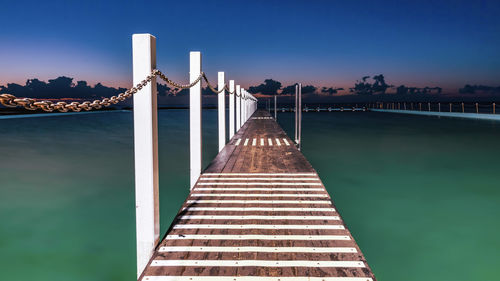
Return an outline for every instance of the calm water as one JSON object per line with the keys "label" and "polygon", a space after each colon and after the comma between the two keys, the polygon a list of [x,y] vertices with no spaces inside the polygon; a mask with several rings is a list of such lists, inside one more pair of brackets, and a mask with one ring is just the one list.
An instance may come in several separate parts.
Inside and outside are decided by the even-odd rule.
{"label": "calm water", "polygon": [[[497,217],[500,213],[500,150],[498,144],[500,137],[500,122],[432,118],[381,113],[305,113],[303,125],[303,151],[321,176],[379,280],[494,280],[500,275],[498,250],[500,225]],[[135,243],[132,115],[127,112],[56,117],[0,120],[0,264],[2,280],[135,280]],[[165,230],[188,193],[188,111],[182,110],[159,111],[161,208],[162,229]],[[216,155],[216,112],[208,110],[204,112],[204,156],[207,164]],[[282,113],[277,117],[284,128],[290,130],[293,126],[291,113]]]}

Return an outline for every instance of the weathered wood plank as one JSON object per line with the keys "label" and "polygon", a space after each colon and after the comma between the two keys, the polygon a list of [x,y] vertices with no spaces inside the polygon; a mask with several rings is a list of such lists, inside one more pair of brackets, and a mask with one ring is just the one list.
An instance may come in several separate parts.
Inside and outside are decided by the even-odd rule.
{"label": "weathered wood plank", "polygon": [[[150,263],[141,277],[143,281],[150,276],[189,276],[194,281],[197,276],[219,276],[234,277],[245,276],[270,277],[363,277],[370,281],[375,279],[362,253],[335,207],[316,172],[300,151],[294,146],[293,142],[273,119],[254,119],[250,118],[209,165],[183,205],[176,219],[151,260],[163,265],[162,261],[190,261],[190,266],[170,265],[156,266]],[[196,261],[218,261],[298,261],[317,262],[340,261],[361,262],[362,267],[324,266],[274,266],[268,262],[260,266],[195,266]],[[349,248],[355,252],[314,252],[313,248]],[[226,249],[242,249],[242,247],[256,247],[260,250],[234,252]],[[253,117],[271,117],[267,111],[256,111]],[[162,247],[184,247],[182,251],[161,251]],[[296,252],[284,251],[286,247],[298,248]],[[185,247],[201,247],[197,251]],[[277,252],[268,252],[272,247]],[[201,210],[193,208],[211,208]],[[302,220],[297,216],[307,217]]]}

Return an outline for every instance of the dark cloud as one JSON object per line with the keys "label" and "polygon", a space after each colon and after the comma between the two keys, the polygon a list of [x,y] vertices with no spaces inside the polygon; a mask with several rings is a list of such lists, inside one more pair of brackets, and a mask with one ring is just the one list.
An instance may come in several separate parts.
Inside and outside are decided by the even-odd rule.
{"label": "dark cloud", "polygon": [[464,86],[465,87],[459,89],[459,93],[462,94],[500,94],[500,86],[497,87],[480,85],[470,85],[468,84]]}
{"label": "dark cloud", "polygon": [[248,91],[253,94],[255,94],[259,93],[265,95],[274,95],[278,94],[278,90],[281,89],[282,85],[281,82],[276,81],[272,79],[266,79],[263,83],[257,86],[253,86],[249,87]]}
{"label": "dark cloud", "polygon": [[35,78],[27,80],[24,86],[19,84],[11,83],[7,84],[7,86],[0,86],[0,91],[6,93],[21,97],[46,98],[73,98],[77,99],[82,98],[96,98],[107,97],[118,94],[125,91],[127,89],[109,87],[105,86],[100,83],[97,84],[93,87],[89,86],[86,81],[79,81],[75,84],[73,82],[73,78],[62,76],[55,79],[48,80],[48,83]]}
{"label": "dark cloud", "polygon": [[311,85],[305,85],[307,86],[302,86],[301,92],[303,93],[301,94],[312,94],[316,92],[317,88]]}
{"label": "dark cloud", "polygon": [[284,87],[281,93],[281,95],[288,95],[295,94],[295,90],[296,86],[294,83],[294,85],[290,85],[286,87]]}
{"label": "dark cloud", "polygon": [[337,92],[345,89],[341,88],[327,87],[322,87],[321,89],[321,93],[331,95],[332,95],[339,93]]}
{"label": "dark cloud", "polygon": [[[295,94],[296,83],[283,88],[282,92],[281,90],[281,95],[291,95]],[[305,85],[307,86],[302,86],[302,94],[315,94],[318,88],[314,86],[310,85]]]}
{"label": "dark cloud", "polygon": [[166,96],[170,96],[174,95],[174,93],[172,89],[166,85],[157,83],[157,89],[158,95],[163,97]]}
{"label": "dark cloud", "polygon": [[350,88],[350,92],[360,95],[386,94],[387,89],[394,87],[392,85],[388,85],[385,81],[385,78],[383,74],[379,74],[372,77],[373,83],[371,83],[367,80],[371,77],[369,76],[365,76],[361,78],[361,80],[356,81],[354,88]]}

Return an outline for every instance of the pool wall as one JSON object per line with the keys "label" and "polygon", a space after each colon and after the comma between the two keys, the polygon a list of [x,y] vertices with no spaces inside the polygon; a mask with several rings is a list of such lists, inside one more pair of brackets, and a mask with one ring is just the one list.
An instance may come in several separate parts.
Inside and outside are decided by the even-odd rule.
{"label": "pool wall", "polygon": [[370,109],[370,111],[381,112],[397,113],[408,114],[418,115],[435,116],[462,118],[480,119],[487,120],[500,120],[500,114],[496,115],[497,114],[471,113],[449,112],[442,112],[426,111],[404,110],[381,109]]}

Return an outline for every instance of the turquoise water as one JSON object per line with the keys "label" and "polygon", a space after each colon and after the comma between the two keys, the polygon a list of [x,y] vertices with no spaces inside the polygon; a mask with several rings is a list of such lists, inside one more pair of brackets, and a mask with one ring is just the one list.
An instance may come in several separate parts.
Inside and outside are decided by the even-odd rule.
{"label": "turquoise water", "polygon": [[[497,143],[500,138],[500,122],[451,119],[381,113],[305,113],[303,125],[303,152],[321,176],[379,280],[493,280],[500,274],[498,250],[500,246],[498,241],[500,205],[500,150]],[[135,243],[132,114],[114,111],[110,113],[53,117],[0,120],[0,259],[2,280],[135,280]],[[161,223],[164,232],[188,193],[188,110],[164,110],[159,113]],[[215,110],[205,110],[204,115],[204,157],[206,165],[216,155],[217,146]],[[279,113],[278,120],[286,130],[292,128],[292,113]]]}

